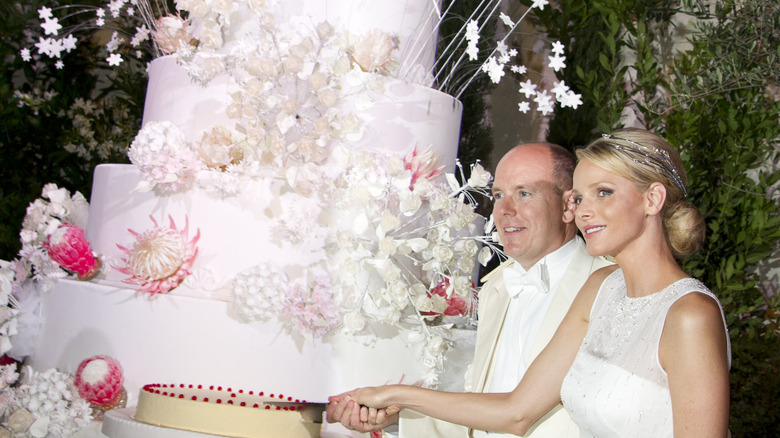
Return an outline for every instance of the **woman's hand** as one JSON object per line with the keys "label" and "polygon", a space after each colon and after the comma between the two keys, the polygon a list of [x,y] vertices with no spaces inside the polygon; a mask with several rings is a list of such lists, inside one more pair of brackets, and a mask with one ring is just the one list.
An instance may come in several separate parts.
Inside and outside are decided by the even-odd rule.
{"label": "woman's hand", "polygon": [[329,397],[329,405],[326,410],[328,423],[339,422],[349,429],[364,432],[370,432],[382,429],[392,424],[397,424],[398,420],[397,412],[401,410],[396,406],[391,408],[389,413],[387,409],[376,408],[383,405],[383,389],[379,388],[366,388],[358,389],[342,394]]}

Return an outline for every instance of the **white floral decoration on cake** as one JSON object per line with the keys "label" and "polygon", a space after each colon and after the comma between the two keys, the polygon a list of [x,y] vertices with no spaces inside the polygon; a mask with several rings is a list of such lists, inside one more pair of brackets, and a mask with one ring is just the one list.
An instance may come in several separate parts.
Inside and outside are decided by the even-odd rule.
{"label": "white floral decoration on cake", "polygon": [[202,163],[196,152],[179,127],[168,121],[148,122],[141,130],[133,142],[128,152],[129,159],[140,169],[142,179],[136,189],[143,191],[155,190],[163,194],[174,193],[188,189],[194,185],[197,173],[201,167]]}
{"label": "white floral decoration on cake", "polygon": [[0,432],[6,431],[10,436],[24,438],[55,436],[64,437],[71,436],[88,425],[92,420],[92,410],[88,402],[79,396],[71,375],[54,369],[49,369],[40,373],[34,371],[29,367],[24,367],[21,379],[21,384],[17,387],[10,387],[19,377],[15,370],[16,364],[0,366],[0,402],[0,419],[5,427],[0,427]]}
{"label": "white floral decoration on cake", "polygon": [[[231,283],[233,311],[244,321],[276,321],[290,333],[308,340],[326,339],[329,334],[342,333],[358,336],[372,335],[383,326],[397,327],[410,344],[419,347],[420,356],[432,370],[441,370],[449,341],[426,326],[435,315],[444,314],[453,302],[459,302],[466,318],[474,317],[476,260],[485,263],[495,254],[504,257],[487,231],[478,228],[477,196],[487,196],[491,175],[478,164],[472,166],[468,180],[461,174],[462,184],[452,173],[436,181],[441,172],[436,154],[429,150],[419,153],[416,149],[405,158],[374,153],[341,151],[350,156],[343,168],[328,179],[320,181],[312,191],[315,202],[308,217],[282,215],[276,222],[274,234],[296,244],[303,234],[307,239],[324,232],[325,254],[321,260],[305,266],[279,266],[269,263],[245,270]],[[434,383],[436,372],[431,372],[429,384]],[[301,224],[306,224],[310,227],[301,232]]]}
{"label": "white floral decoration on cake", "polygon": [[58,230],[66,222],[85,229],[88,215],[88,202],[81,193],[77,192],[71,195],[69,191],[54,184],[46,184],[42,190],[41,197],[34,201],[28,206],[20,235],[22,246],[17,259],[12,263],[11,268],[15,273],[15,282],[20,283],[32,278],[46,288],[52,279],[65,277],[69,274],[56,262],[50,258],[44,246],[50,235]]}
{"label": "white floral decoration on cake", "polygon": [[[0,261],[0,358],[12,348],[10,338],[17,333],[17,316],[19,312],[15,297],[13,293],[14,283],[14,273],[7,266],[7,262]],[[0,379],[0,385],[2,385],[2,379]]]}
{"label": "white floral decoration on cake", "polygon": [[139,292],[147,292],[153,295],[159,293],[166,293],[174,289],[189,275],[198,253],[197,243],[200,237],[200,230],[196,231],[195,235],[190,240],[189,233],[189,223],[186,217],[183,229],[178,229],[173,218],[169,216],[169,226],[160,226],[154,218],[150,216],[153,227],[143,232],[129,231],[134,238],[132,244],[127,247],[117,245],[125,255],[120,266],[113,266],[119,271],[130,276],[124,282],[129,284],[138,285]]}
{"label": "white floral decoration on cake", "polygon": [[246,321],[277,321],[289,332],[305,336],[307,338],[321,338],[337,326],[340,321],[341,311],[334,297],[334,290],[327,272],[315,269],[308,270],[304,275],[291,278],[282,272],[269,270],[267,266],[259,266],[239,275],[233,283],[235,287],[233,305],[239,317]]}

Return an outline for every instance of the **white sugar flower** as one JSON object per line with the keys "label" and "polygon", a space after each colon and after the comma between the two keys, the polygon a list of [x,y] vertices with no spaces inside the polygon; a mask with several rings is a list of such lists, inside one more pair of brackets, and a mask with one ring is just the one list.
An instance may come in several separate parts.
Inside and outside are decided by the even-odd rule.
{"label": "white sugar flower", "polygon": [[566,67],[565,61],[566,57],[559,54],[555,54],[554,56],[549,56],[548,58],[550,61],[548,66],[557,72]]}
{"label": "white sugar flower", "polygon": [[[321,337],[342,321],[344,317],[337,303],[334,299],[335,293],[329,277],[325,272],[315,268],[308,271],[309,275],[305,278],[289,279],[286,274],[269,265],[261,265],[240,274],[233,282],[234,299],[233,304],[237,313],[247,321],[267,321],[275,319],[294,334],[299,335]],[[360,326],[359,320],[353,315],[350,321],[353,330]]]}
{"label": "white sugar flower", "polygon": [[213,11],[220,15],[225,16],[229,15],[231,11],[232,7],[232,0],[211,0],[210,5]]}
{"label": "white sugar flower", "polygon": [[88,425],[92,420],[90,404],[80,397],[76,389],[73,385],[73,378],[69,374],[50,369],[40,373],[34,371],[29,367],[25,367],[23,382],[16,391],[16,397],[21,407],[29,412],[33,421],[20,419],[18,426],[23,428],[22,424],[27,424],[31,436],[44,436],[48,433],[54,436],[70,436]]}
{"label": "white sugar flower", "polygon": [[469,58],[472,62],[478,58],[479,49],[477,45],[479,38],[479,28],[478,24],[476,20],[470,20],[466,26],[466,34],[465,36],[468,43],[467,45],[466,52]]}
{"label": "white sugar flower", "polygon": [[447,346],[445,340],[441,336],[435,335],[431,335],[428,340],[426,347],[427,352],[433,356],[440,356],[441,354]]}
{"label": "white sugar flower", "polygon": [[530,79],[520,84],[521,86],[519,92],[523,94],[528,98],[529,98],[535,95],[537,86],[536,84],[532,83]]}
{"label": "white sugar flower", "polygon": [[518,110],[523,113],[525,114],[526,113],[530,110],[530,103],[526,101],[523,101],[518,103]]}
{"label": "white sugar flower", "polygon": [[514,65],[510,67],[510,69],[513,73],[520,74],[526,74],[527,72],[527,67],[523,65]]}
{"label": "white sugar flower", "polygon": [[481,164],[477,163],[472,167],[471,171],[471,175],[468,180],[468,184],[472,187],[478,188],[487,187],[491,179],[491,174],[484,169]]}
{"label": "white sugar flower", "polygon": [[564,52],[565,47],[564,46],[560,41],[557,41],[552,44],[552,47],[551,52],[555,54],[562,55]]}
{"label": "white sugar flower", "polygon": [[105,60],[108,62],[109,66],[118,66],[123,60],[120,54],[118,53],[113,53]]}
{"label": "white sugar flower", "polygon": [[400,201],[399,208],[402,213],[406,216],[411,216],[418,212],[422,206],[423,202],[422,198],[416,193],[406,193],[400,197]]}
{"label": "white sugar flower", "polygon": [[366,322],[364,318],[359,312],[355,311],[344,315],[343,321],[344,327],[347,332],[358,332],[364,329],[366,325]]}
{"label": "white sugar flower", "polygon": [[56,18],[46,18],[44,22],[40,25],[44,29],[45,35],[57,35],[60,29],[62,29],[62,25],[59,24],[59,20]]}
{"label": "white sugar flower", "polygon": [[111,36],[110,41],[106,44],[106,48],[109,53],[113,53],[120,45],[125,40],[119,36],[118,32],[113,32]]}
{"label": "white sugar flower", "polygon": [[569,90],[569,88],[563,80],[559,82],[556,82],[554,87],[553,87],[552,91],[555,96],[556,100],[561,102],[566,95]]}
{"label": "white sugar flower", "polygon": [[368,72],[376,72],[380,71],[387,72],[394,60],[393,56],[394,52],[397,48],[393,36],[384,32],[373,29],[358,38],[348,51],[353,60],[358,64],[363,71]]}
{"label": "white sugar flower", "polygon": [[213,22],[201,27],[198,35],[198,39],[203,46],[209,49],[218,49],[222,47],[224,43],[221,29],[218,26],[215,22]]}
{"label": "white sugar flower", "polygon": [[560,101],[562,107],[570,107],[575,109],[582,104],[581,95],[573,92],[570,89]]}
{"label": "white sugar flower", "polygon": [[194,145],[199,158],[205,166],[211,169],[220,170],[224,171],[231,164],[235,165],[239,163],[243,157],[243,151],[233,136],[232,132],[221,126],[216,126],[204,132],[200,141]]}
{"label": "white sugar flower", "polygon": [[426,295],[420,295],[415,298],[414,306],[420,311],[423,312],[430,312],[433,308],[433,303],[430,297]]}
{"label": "white sugar flower", "polygon": [[45,6],[43,6],[38,10],[39,18],[42,19],[49,19],[53,17],[52,13],[52,9]]}
{"label": "white sugar flower", "polygon": [[493,83],[499,83],[501,79],[505,73],[503,69],[504,64],[498,62],[495,57],[490,57],[487,62],[483,64],[482,69],[487,72],[490,78]]}

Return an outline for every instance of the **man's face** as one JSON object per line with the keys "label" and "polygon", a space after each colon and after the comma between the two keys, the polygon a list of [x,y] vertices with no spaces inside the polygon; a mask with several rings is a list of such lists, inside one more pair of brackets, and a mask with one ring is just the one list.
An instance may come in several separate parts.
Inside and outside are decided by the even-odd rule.
{"label": "man's face", "polygon": [[520,263],[524,268],[528,269],[544,256],[556,250],[566,242],[566,227],[563,220],[564,197],[556,191],[553,173],[553,165],[552,152],[544,145],[524,145],[512,150],[503,157],[497,166],[492,190],[494,198],[493,216],[505,253]]}

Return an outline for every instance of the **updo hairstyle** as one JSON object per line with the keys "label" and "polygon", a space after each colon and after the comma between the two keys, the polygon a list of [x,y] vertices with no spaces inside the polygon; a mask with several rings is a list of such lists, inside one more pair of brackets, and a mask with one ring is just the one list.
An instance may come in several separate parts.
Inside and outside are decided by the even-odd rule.
{"label": "updo hairstyle", "polygon": [[625,128],[610,134],[606,134],[590,143],[586,148],[577,150],[576,154],[579,160],[587,159],[597,165],[634,183],[640,191],[645,191],[653,182],[660,182],[665,186],[667,194],[662,211],[663,228],[667,241],[674,256],[678,258],[695,253],[705,243],[706,225],[698,208],[686,200],[687,192],[687,178],[683,164],[676,149],[662,138],[646,130],[635,128]]}

